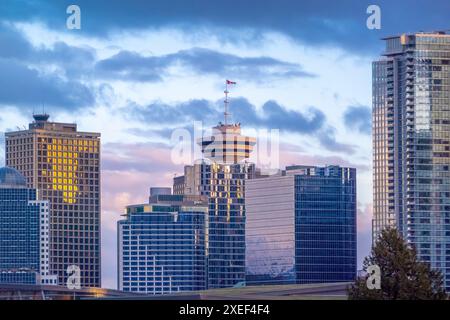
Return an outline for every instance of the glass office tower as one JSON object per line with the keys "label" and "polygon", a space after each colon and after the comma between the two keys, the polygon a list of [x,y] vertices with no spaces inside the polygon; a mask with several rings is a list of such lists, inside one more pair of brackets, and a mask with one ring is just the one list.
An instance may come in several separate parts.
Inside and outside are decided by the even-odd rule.
{"label": "glass office tower", "polygon": [[81,269],[81,287],[101,287],[100,207],[100,133],[77,132],[77,125],[72,123],[64,123],[48,122],[49,115],[34,115],[34,122],[30,123],[28,130],[24,130],[6,133],[6,165],[15,168],[25,176],[29,187],[39,190],[38,200],[48,200],[50,204],[50,236],[49,241],[50,263],[50,273],[58,275],[58,283],[66,284],[68,275],[67,270],[68,266],[75,265]]}
{"label": "glass office tower", "polygon": [[442,32],[407,34],[385,38],[386,49],[381,60],[373,63],[373,134],[374,156],[374,204],[373,237],[375,241],[382,229],[388,226],[396,226],[403,235],[406,241],[416,248],[419,258],[444,273],[446,289],[450,289],[450,36]]}
{"label": "glass office tower", "polygon": [[246,285],[265,284],[292,284],[347,282],[355,280],[357,270],[356,213],[356,169],[336,166],[319,167],[305,166],[291,166],[277,175],[249,180],[246,185],[246,226],[245,230],[246,248]]}
{"label": "glass office tower", "polygon": [[49,210],[47,201],[36,201],[36,190],[27,187],[26,178],[13,168],[0,168],[0,284],[56,284],[56,276],[51,276],[48,267],[48,218]]}
{"label": "glass office tower", "polygon": [[165,294],[185,291],[202,290],[206,289],[207,283],[208,214],[206,198],[198,196],[189,196],[162,194],[157,192],[151,195],[149,204],[126,206],[125,219],[118,222],[118,283],[119,290],[152,294]]}

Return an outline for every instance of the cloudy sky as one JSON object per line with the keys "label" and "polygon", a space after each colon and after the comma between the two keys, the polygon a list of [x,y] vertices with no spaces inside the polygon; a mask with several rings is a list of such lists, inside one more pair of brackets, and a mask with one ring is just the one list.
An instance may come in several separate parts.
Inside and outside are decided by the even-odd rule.
{"label": "cloudy sky", "polygon": [[[192,129],[193,121],[202,121],[206,128],[221,120],[224,79],[231,79],[237,82],[231,93],[231,117],[250,132],[266,129],[280,129],[280,166],[295,164],[337,164],[353,166],[358,169],[358,251],[360,263],[369,250],[372,196],[371,185],[371,63],[383,50],[382,36],[424,30],[444,30],[449,28],[450,2],[442,0],[424,1],[414,0],[406,1],[344,0],[338,1],[266,0],[150,0],[146,1],[92,0],[49,1],[19,0],[1,0],[0,8],[0,133],[29,124],[33,112],[40,112],[44,106],[53,121],[77,123],[80,130],[102,132],[102,196],[103,286],[116,288],[116,223],[126,204],[146,202],[149,186],[170,186],[173,175],[182,172],[182,165],[171,162],[171,132],[177,128]],[[67,30],[66,25],[66,7],[76,3],[81,9],[81,30]],[[366,26],[367,8],[372,3],[381,7],[381,30],[369,30]],[[4,164],[4,137],[0,135],[0,165]]]}

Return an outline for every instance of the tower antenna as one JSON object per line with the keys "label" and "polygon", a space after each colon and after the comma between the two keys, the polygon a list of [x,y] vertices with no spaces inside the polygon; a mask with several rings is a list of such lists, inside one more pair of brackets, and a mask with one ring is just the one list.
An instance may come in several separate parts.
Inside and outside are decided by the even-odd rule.
{"label": "tower antenna", "polygon": [[228,116],[232,114],[228,113],[228,103],[229,105],[228,94],[229,94],[228,87],[230,85],[236,85],[236,82],[228,80],[226,80],[226,85],[224,93],[225,93],[224,108],[224,122],[226,126],[228,123]]}

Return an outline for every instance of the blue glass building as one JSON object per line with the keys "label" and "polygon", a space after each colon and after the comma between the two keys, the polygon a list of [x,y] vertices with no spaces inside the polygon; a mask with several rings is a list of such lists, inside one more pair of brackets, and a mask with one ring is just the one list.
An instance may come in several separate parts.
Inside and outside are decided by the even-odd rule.
{"label": "blue glass building", "polygon": [[356,225],[356,169],[336,166],[319,167],[307,166],[291,166],[278,175],[246,181],[246,235],[246,284],[292,284],[345,282],[355,280],[357,268]]}
{"label": "blue glass building", "polygon": [[39,284],[40,262],[40,204],[32,201],[36,201],[36,190],[27,188],[26,180],[17,170],[5,167],[0,169],[0,284]]}
{"label": "blue glass building", "polygon": [[208,212],[207,202],[204,197],[193,196],[171,195],[158,193],[151,196],[148,204],[127,206],[126,210],[125,219],[118,222],[118,278],[119,290],[152,294],[161,294],[185,291],[205,290],[207,283]]}

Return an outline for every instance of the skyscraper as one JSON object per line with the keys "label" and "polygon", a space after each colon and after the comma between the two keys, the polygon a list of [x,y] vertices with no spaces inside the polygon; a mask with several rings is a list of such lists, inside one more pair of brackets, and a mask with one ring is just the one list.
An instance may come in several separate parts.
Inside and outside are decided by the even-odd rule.
{"label": "skyscraper", "polygon": [[51,275],[49,269],[49,249],[48,245],[49,229],[48,219],[49,213],[49,206],[47,201],[36,201],[36,190],[27,187],[26,178],[13,168],[0,168],[0,284],[40,284],[53,285],[57,284],[57,275]]}
{"label": "skyscraper", "polygon": [[357,256],[356,229],[356,169],[336,166],[317,167],[309,166],[290,166],[279,174],[250,180],[246,184],[246,226],[245,230],[246,246],[246,281],[248,285],[263,284],[293,284],[347,282],[355,280],[357,270],[356,261]]}
{"label": "skyscraper", "polygon": [[200,138],[197,142],[201,148],[204,159],[198,159],[194,165],[185,167],[185,175],[174,179],[174,191],[178,194],[203,195],[208,197],[209,207],[208,288],[218,288],[229,287],[245,282],[245,181],[254,177],[255,173],[255,164],[247,162],[257,139],[242,134],[240,123],[228,124],[228,85],[234,83],[227,80],[227,88],[225,92],[225,123],[220,123],[212,129],[212,135]]}
{"label": "skyscraper", "polygon": [[205,290],[207,285],[207,256],[208,234],[208,209],[205,197],[195,196],[171,195],[156,189],[152,189],[155,193],[151,194],[149,204],[131,205],[126,207],[125,219],[118,221],[118,283],[119,290],[152,294],[164,294],[184,291]]}
{"label": "skyscraper", "polygon": [[407,242],[416,248],[419,259],[430,263],[431,267],[442,271],[445,276],[445,287],[450,290],[450,36],[442,32],[406,34],[385,38],[386,48],[382,59],[373,63],[373,96],[374,202],[373,237],[375,241],[381,230],[388,226],[396,226]]}
{"label": "skyscraper", "polygon": [[38,200],[48,200],[50,204],[50,236],[49,241],[50,263],[50,272],[58,275],[59,284],[66,284],[67,278],[67,267],[73,265],[79,266],[81,274],[81,287],[101,287],[100,222],[100,133],[78,132],[76,124],[48,122],[49,115],[34,115],[34,122],[29,124],[28,130],[24,130],[6,133],[6,165],[14,168],[21,172],[27,179],[28,187],[38,189]]}
{"label": "skyscraper", "polygon": [[[255,173],[255,164],[244,161],[234,162],[245,159],[249,155],[255,142],[254,138],[239,136],[244,151],[240,152],[240,147],[233,147],[235,134],[240,134],[240,124],[228,125],[233,135],[227,136],[227,128],[220,123],[214,132],[218,139],[211,137],[200,139],[199,144],[203,147],[208,146],[206,153],[210,158],[203,159],[191,166],[186,166],[184,176],[174,178],[174,189],[177,194],[194,195],[202,195],[207,197],[209,205],[209,235],[208,258],[208,288],[215,288],[230,287],[245,281],[245,181],[254,177]],[[227,146],[222,153],[222,143]]]}

